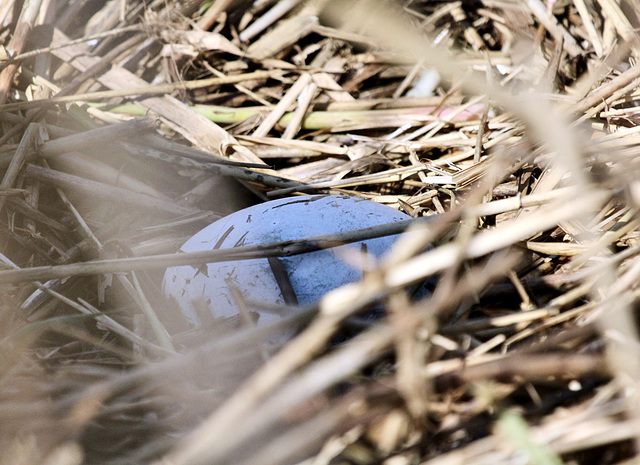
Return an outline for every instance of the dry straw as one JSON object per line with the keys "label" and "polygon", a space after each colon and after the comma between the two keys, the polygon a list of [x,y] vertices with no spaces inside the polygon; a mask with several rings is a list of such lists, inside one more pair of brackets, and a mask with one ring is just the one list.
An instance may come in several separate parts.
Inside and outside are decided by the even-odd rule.
{"label": "dry straw", "polygon": [[[345,463],[428,464],[537,463],[624,463],[637,460],[640,359],[635,313],[639,277],[637,149],[639,7],[610,0],[435,2],[318,1],[54,2],[11,0],[0,4],[0,263],[0,463],[301,464]],[[393,249],[357,282],[340,287],[309,307],[242,301],[245,312],[279,312],[290,316],[261,327],[216,320],[194,329],[161,291],[162,271],[169,266],[288,256],[403,231]],[[210,222],[250,204],[301,193],[349,195],[384,203],[413,216],[410,221],[308,239],[183,254],[178,246]],[[428,292],[420,297],[411,294],[427,280]]]}

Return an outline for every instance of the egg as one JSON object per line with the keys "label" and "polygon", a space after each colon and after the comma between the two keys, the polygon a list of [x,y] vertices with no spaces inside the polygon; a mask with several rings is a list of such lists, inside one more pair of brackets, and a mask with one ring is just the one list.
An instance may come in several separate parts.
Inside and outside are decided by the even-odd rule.
{"label": "egg", "polygon": [[[315,302],[328,292],[345,284],[361,280],[365,266],[357,266],[358,261],[382,256],[400,236],[394,235],[356,242],[329,249],[270,260],[266,258],[210,263],[205,266],[180,266],[168,268],[163,278],[163,292],[170,302],[176,304],[188,322],[197,327],[211,318],[228,318],[238,316],[240,305],[244,305],[257,316],[257,324],[261,325],[282,317],[267,308],[294,302],[302,305]],[[182,252],[204,251],[303,239],[411,219],[408,215],[372,201],[347,196],[325,195],[313,195],[279,199],[252,206],[231,214],[209,225],[190,238],[181,248]]]}

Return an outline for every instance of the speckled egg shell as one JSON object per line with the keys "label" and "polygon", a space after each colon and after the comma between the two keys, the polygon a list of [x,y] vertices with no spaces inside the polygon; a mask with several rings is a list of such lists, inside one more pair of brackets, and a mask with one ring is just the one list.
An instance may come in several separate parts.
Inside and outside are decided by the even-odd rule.
{"label": "speckled egg shell", "polygon": [[[392,208],[371,201],[345,196],[314,195],[273,200],[238,211],[215,222],[198,232],[182,246],[181,251],[190,252],[228,248],[307,238],[405,220],[410,217]],[[197,310],[206,306],[215,318],[225,318],[238,315],[238,308],[229,286],[235,287],[247,302],[257,302],[271,305],[285,302],[267,258],[207,264],[206,271],[193,266],[180,266],[167,269],[163,282],[164,295],[177,303],[187,320],[198,327],[202,320]],[[361,278],[363,271],[348,265],[340,258],[340,250],[349,247],[356,251],[362,250],[364,244],[368,253],[380,258],[397,239],[398,235],[372,239],[331,249],[281,258],[299,304],[313,303],[331,290]],[[258,324],[269,322],[280,317],[268,312],[258,311]]]}

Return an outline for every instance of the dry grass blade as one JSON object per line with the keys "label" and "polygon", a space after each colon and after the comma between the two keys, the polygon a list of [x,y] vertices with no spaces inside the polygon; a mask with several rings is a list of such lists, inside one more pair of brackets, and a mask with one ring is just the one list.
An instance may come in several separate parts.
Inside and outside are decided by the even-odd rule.
{"label": "dry grass blade", "polygon": [[[30,1],[25,4],[17,20],[17,24],[8,46],[10,53],[14,54],[18,54],[22,52],[26,44],[28,38],[29,32],[34,26],[41,7],[41,1]],[[4,103],[9,93],[14,76],[18,69],[17,63],[11,63],[0,72],[0,104]]]}
{"label": "dry grass blade", "polygon": [[[424,1],[241,0],[44,2],[9,0],[0,9],[0,463],[90,464],[406,464],[590,464],[635,463],[638,459],[639,336],[637,326],[640,231],[638,47],[639,6],[614,0]],[[290,200],[316,214],[318,195],[335,194],[384,204],[408,214],[406,221],[291,240],[269,235],[261,244],[246,245],[247,235],[223,249],[234,230],[229,228],[210,251],[180,252],[185,241],[219,218],[265,201],[310,193],[314,201]],[[287,264],[323,249],[359,270],[358,278],[309,303],[298,291]],[[192,282],[211,282],[214,262],[230,267],[225,281],[234,310],[218,319],[225,297],[191,298],[195,318],[167,290],[164,269],[182,266],[196,274]],[[235,269],[262,259],[285,303],[243,294],[258,279],[235,280]],[[402,233],[388,254],[375,260],[367,246],[334,247]],[[319,272],[305,277],[308,286],[319,288]]]}

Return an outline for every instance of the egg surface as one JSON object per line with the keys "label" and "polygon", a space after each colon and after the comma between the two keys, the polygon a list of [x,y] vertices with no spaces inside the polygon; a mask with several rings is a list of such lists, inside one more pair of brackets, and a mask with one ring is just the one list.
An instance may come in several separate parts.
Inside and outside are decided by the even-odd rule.
{"label": "egg surface", "polygon": [[[365,267],[354,264],[353,257],[366,261],[365,254],[350,253],[351,260],[343,260],[347,252],[365,252],[370,256],[381,257],[400,236],[392,235],[298,255],[278,258],[279,264],[269,263],[268,258],[211,263],[205,267],[181,266],[168,268],[164,276],[163,289],[165,296],[177,304],[187,320],[194,326],[200,326],[209,315],[201,315],[207,308],[213,318],[227,318],[239,315],[239,302],[258,315],[257,324],[262,324],[281,318],[277,314],[259,309],[256,303],[271,306],[286,303],[282,290],[282,278],[277,279],[275,274],[284,272],[299,305],[315,302],[328,292],[345,284],[360,280]],[[347,196],[313,195],[287,198],[265,202],[233,213],[211,224],[194,235],[181,248],[182,253],[238,247],[301,239],[363,228],[410,219],[408,215],[372,201]]]}

